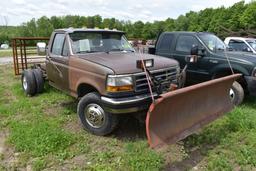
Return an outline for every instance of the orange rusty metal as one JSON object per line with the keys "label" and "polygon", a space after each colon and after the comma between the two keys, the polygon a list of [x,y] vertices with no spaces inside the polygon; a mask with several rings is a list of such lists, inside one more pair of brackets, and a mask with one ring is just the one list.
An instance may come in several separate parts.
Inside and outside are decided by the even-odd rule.
{"label": "orange rusty metal", "polygon": [[[12,39],[13,60],[13,62],[15,75],[20,75],[23,70],[28,68],[28,64],[40,63],[37,61],[38,62],[34,62],[32,61],[36,58],[28,56],[31,53],[27,52],[28,40],[29,41],[44,41],[48,42],[49,38],[50,37],[17,37]],[[42,57],[38,57],[35,59],[42,59]],[[45,58],[44,56],[43,58]]]}
{"label": "orange rusty metal", "polygon": [[146,123],[146,131],[148,139],[148,142],[152,148],[159,147],[163,145],[168,144],[174,143],[184,138],[193,133],[198,129],[218,118],[227,112],[231,111],[233,107],[229,93],[231,87],[234,81],[242,75],[240,74],[236,74],[205,82],[187,87],[161,95],[161,97],[155,101],[155,103],[151,105],[149,110],[147,114]]}

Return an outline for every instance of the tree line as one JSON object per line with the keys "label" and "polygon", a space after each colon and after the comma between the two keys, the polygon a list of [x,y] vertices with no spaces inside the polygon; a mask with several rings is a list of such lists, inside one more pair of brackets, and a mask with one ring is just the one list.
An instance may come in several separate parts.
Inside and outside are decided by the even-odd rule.
{"label": "tree line", "polygon": [[184,15],[180,15],[177,19],[169,18],[163,21],[146,22],[138,21],[135,22],[120,20],[113,18],[103,18],[99,15],[91,16],[68,15],[64,16],[53,16],[49,18],[45,16],[43,16],[37,20],[34,18],[29,21],[18,26],[0,26],[0,43],[9,42],[11,38],[16,36],[35,37],[40,36],[49,37],[51,33],[54,29],[71,27],[78,28],[84,27],[91,28],[103,28],[116,29],[125,31],[128,38],[131,39],[156,39],[158,34],[164,31],[203,31],[215,33],[217,35],[222,38],[233,35],[236,36],[247,36],[256,37],[256,0],[246,4],[244,1],[236,3],[230,7],[225,8],[224,6],[217,8],[207,8],[198,12],[190,11]]}

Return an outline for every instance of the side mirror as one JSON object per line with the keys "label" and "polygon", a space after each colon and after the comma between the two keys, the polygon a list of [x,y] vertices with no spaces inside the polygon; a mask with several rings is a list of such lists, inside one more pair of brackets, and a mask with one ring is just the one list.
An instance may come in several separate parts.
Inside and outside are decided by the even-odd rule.
{"label": "side mirror", "polygon": [[191,56],[198,56],[199,49],[198,46],[193,46],[191,49],[191,54],[190,52]]}
{"label": "side mirror", "polygon": [[227,48],[227,51],[233,51],[235,49],[231,48],[233,47],[227,46],[226,50]]}
{"label": "side mirror", "polygon": [[37,48],[37,54],[40,55],[46,55],[46,53],[47,47],[45,42],[39,42],[36,44]]}
{"label": "side mirror", "polygon": [[185,57],[185,61],[188,63],[196,63],[198,59],[198,55],[199,51],[198,46],[194,46],[191,48],[191,52],[189,56]]}
{"label": "side mirror", "polygon": [[153,46],[149,46],[148,48],[148,52],[149,54],[153,54],[154,56],[156,48]]}
{"label": "side mirror", "polygon": [[248,52],[252,52],[252,51],[248,46],[246,49],[245,47],[243,51]]}
{"label": "side mirror", "polygon": [[190,55],[185,57],[185,61],[188,63],[196,63],[198,60],[198,56],[194,55]]}

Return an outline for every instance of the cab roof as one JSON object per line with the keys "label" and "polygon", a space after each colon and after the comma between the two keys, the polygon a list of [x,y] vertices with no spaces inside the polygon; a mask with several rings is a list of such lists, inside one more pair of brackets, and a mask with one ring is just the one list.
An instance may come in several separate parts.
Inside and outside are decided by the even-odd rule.
{"label": "cab roof", "polygon": [[171,32],[164,32],[162,33],[169,34],[212,34],[214,33],[208,32],[199,32],[185,31],[173,31]]}
{"label": "cab roof", "polygon": [[234,39],[239,40],[243,40],[241,41],[246,40],[250,40],[255,41],[256,39],[255,38],[245,37],[226,37],[225,41],[226,40]]}
{"label": "cab roof", "polygon": [[82,32],[102,32],[117,33],[124,34],[125,32],[114,29],[113,30],[107,29],[101,29],[85,28],[64,28],[62,29],[56,29],[55,32],[60,32],[64,33],[63,32],[67,33]]}

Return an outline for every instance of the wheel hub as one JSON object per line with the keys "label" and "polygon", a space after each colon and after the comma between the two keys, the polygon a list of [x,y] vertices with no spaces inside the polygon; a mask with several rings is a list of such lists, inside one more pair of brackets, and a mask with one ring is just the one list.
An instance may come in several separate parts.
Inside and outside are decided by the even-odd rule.
{"label": "wheel hub", "polygon": [[26,77],[24,75],[23,80],[23,86],[24,90],[28,90],[27,89],[28,86]]}
{"label": "wheel hub", "polygon": [[234,100],[235,98],[235,93],[233,89],[231,88],[229,93],[230,95],[231,100]]}
{"label": "wheel hub", "polygon": [[86,121],[91,127],[95,128],[99,128],[104,124],[105,116],[104,110],[98,105],[96,104],[89,104],[86,109],[85,111],[85,115]]}

